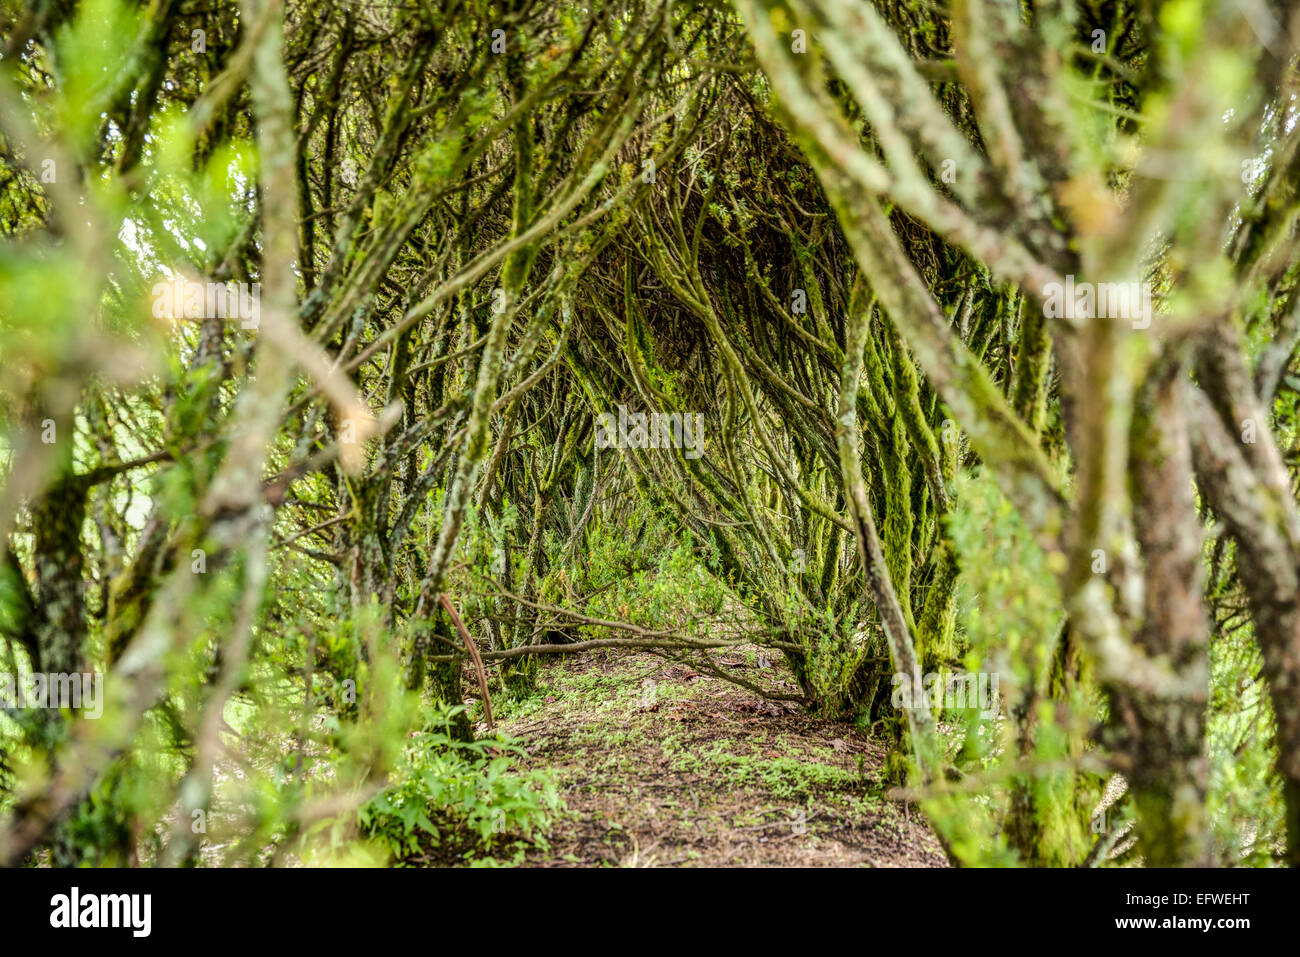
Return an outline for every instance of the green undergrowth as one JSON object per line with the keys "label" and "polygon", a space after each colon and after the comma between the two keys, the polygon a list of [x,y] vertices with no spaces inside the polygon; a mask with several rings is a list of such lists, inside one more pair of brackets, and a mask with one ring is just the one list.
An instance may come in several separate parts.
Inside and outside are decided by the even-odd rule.
{"label": "green undergrowth", "polygon": [[542,770],[522,770],[515,766],[522,749],[505,738],[465,742],[455,738],[446,727],[413,733],[403,762],[386,787],[360,809],[357,816],[363,832],[399,864],[432,859],[476,864],[519,863],[528,847],[548,847],[546,835],[565,811],[551,774]]}

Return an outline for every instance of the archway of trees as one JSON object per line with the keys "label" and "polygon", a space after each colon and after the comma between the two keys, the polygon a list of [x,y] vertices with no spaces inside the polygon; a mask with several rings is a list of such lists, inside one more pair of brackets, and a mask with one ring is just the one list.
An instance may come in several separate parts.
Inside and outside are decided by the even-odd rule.
{"label": "archway of trees", "polygon": [[[0,523],[0,669],[13,675],[103,673],[102,710],[7,707],[0,721],[0,861],[198,862],[209,833],[192,826],[221,804],[226,860],[279,860],[326,833],[356,835],[394,807],[412,728],[477,761],[497,705],[525,697],[553,657],[589,649],[645,649],[824,717],[861,724],[890,747],[889,780],[922,807],[953,864],[1300,863],[1300,534],[1297,409],[1300,16],[1283,3],[1182,0],[1056,4],[835,0],[549,3],[0,2],[0,397],[6,437]],[[915,690],[926,674],[957,682],[994,675],[997,718]],[[732,673],[716,653],[743,647],[780,662],[790,681]]]}

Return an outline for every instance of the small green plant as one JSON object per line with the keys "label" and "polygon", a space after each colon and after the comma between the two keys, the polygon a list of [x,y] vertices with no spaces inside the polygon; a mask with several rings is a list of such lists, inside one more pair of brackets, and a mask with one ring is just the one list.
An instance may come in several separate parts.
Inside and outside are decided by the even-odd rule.
{"label": "small green plant", "polygon": [[508,847],[515,850],[517,860],[528,843],[546,847],[546,834],[564,809],[551,776],[547,772],[513,770],[520,748],[504,740],[458,741],[449,732],[449,723],[462,708],[458,707],[441,712],[426,726],[434,729],[414,733],[402,764],[387,787],[359,810],[361,829],[399,861],[413,856],[428,848],[467,858],[479,853],[492,854]]}

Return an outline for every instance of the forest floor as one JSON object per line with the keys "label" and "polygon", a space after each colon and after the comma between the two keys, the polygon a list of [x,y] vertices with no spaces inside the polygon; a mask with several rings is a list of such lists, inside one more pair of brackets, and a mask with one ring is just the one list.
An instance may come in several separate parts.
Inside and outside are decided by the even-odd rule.
{"label": "forest floor", "polygon": [[[550,769],[568,809],[549,836],[549,847],[530,850],[523,863],[533,866],[746,866],[945,866],[945,857],[919,810],[889,797],[883,779],[884,748],[852,725],[817,719],[790,705],[765,700],[739,686],[649,654],[591,652],[541,664],[535,694],[522,701],[502,703],[501,729],[525,748],[524,767]],[[759,667],[754,654],[736,651],[718,662],[741,673]]]}

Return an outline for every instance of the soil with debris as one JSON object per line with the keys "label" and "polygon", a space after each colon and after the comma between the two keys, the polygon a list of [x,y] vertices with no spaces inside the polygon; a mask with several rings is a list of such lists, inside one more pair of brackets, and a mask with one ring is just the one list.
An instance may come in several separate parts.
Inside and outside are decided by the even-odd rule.
{"label": "soil with debris", "polygon": [[[527,751],[524,765],[553,771],[569,811],[550,834],[549,848],[529,851],[526,866],[947,866],[941,848],[918,810],[890,797],[881,772],[886,750],[851,725],[816,719],[790,704],[767,701],[736,685],[654,656],[589,652],[546,663],[539,670],[536,694],[522,702],[506,704],[500,730],[514,737]],[[739,653],[718,662],[742,674],[767,663]]]}

